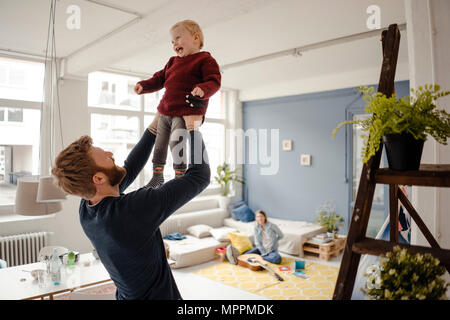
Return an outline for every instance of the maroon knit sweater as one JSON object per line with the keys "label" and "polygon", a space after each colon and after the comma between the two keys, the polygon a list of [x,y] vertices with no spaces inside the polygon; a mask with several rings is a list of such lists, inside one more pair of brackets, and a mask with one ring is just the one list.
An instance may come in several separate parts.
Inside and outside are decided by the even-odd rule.
{"label": "maroon knit sweater", "polygon": [[[200,52],[184,57],[173,56],[169,60],[165,67],[161,70],[155,73],[152,78],[138,82],[143,88],[142,93],[151,93],[159,90],[164,87],[166,90],[157,109],[162,114],[168,116],[199,115],[205,115],[208,103],[210,97],[219,90],[221,83],[221,76],[218,64],[209,52]],[[205,101],[205,107],[201,108],[195,107],[191,107],[186,101],[186,97],[197,86],[203,90],[204,94],[201,100]]]}

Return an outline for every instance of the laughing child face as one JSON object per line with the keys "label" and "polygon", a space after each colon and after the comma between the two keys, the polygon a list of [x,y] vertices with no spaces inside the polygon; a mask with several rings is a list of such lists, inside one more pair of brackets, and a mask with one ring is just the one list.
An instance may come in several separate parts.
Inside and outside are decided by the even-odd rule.
{"label": "laughing child face", "polygon": [[179,57],[185,57],[192,54],[196,53],[200,51],[200,36],[196,33],[193,34],[189,31],[182,25],[179,25],[170,30],[172,41],[173,49],[178,56]]}

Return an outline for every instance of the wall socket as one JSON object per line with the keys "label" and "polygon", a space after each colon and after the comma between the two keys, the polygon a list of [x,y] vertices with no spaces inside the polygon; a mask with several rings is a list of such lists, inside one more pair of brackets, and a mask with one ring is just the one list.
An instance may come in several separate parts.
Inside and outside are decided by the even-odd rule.
{"label": "wall socket", "polygon": [[302,154],[300,160],[301,165],[304,166],[310,166],[311,164],[311,155],[307,154]]}

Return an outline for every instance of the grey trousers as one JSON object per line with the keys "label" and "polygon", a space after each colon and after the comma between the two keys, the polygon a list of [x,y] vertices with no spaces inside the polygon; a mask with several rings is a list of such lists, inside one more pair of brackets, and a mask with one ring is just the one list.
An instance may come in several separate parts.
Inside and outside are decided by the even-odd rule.
{"label": "grey trousers", "polygon": [[160,117],[158,122],[157,133],[153,154],[153,166],[164,166],[166,162],[168,146],[170,146],[173,162],[173,166],[174,170],[186,170],[187,166],[187,155],[186,151],[187,133],[185,123],[183,117],[171,117],[160,114]]}

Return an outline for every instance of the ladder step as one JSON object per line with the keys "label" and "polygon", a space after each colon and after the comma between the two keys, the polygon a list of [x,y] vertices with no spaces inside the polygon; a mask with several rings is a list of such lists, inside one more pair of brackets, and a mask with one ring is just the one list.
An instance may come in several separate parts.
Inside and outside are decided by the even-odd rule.
{"label": "ladder step", "polygon": [[404,244],[398,243],[393,243],[389,241],[374,239],[370,238],[366,238],[359,242],[355,242],[352,247],[352,251],[358,254],[368,254],[375,255],[379,256],[392,251],[395,246],[408,249],[409,252],[413,254],[418,253],[425,254],[423,253],[428,253],[435,257],[439,259],[442,265],[446,266],[447,270],[450,268],[450,250],[446,249],[439,248],[435,248]]}
{"label": "ladder step", "polygon": [[418,170],[414,171],[401,171],[391,170],[387,168],[383,168],[375,170],[375,183],[387,184],[410,185],[427,186],[450,187],[450,164],[422,164]]}

